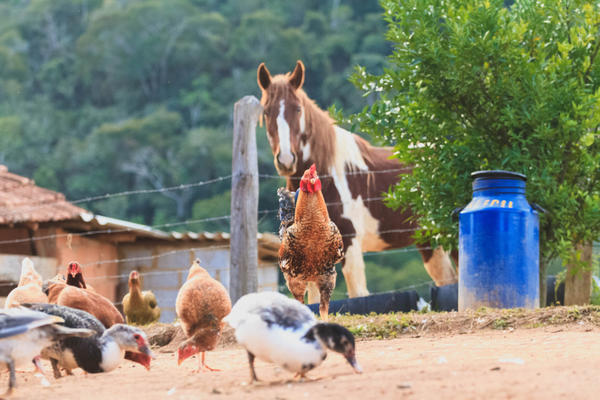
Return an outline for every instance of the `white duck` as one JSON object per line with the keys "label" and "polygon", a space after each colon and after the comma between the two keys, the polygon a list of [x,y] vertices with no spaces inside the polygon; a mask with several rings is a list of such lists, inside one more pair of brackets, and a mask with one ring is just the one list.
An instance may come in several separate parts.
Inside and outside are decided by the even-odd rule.
{"label": "white duck", "polygon": [[339,324],[329,323],[318,323],[314,315],[307,306],[276,292],[259,292],[245,295],[238,300],[224,321],[234,328],[237,341],[247,349],[252,382],[258,380],[254,367],[255,357],[278,365],[303,377],[310,370],[321,364],[326,357],[326,348],[342,354],[358,373],[363,372],[355,359],[355,340],[351,332]]}

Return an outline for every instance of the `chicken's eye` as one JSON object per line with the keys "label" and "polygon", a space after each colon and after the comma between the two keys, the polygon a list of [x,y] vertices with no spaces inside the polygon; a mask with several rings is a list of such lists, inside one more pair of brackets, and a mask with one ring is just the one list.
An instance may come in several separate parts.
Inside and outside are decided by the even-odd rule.
{"label": "chicken's eye", "polygon": [[139,340],[141,338],[139,334],[135,334],[134,337],[134,339]]}

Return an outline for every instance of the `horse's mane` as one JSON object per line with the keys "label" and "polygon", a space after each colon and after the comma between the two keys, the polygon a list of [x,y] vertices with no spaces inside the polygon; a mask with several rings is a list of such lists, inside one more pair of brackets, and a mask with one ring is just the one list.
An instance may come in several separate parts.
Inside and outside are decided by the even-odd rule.
{"label": "horse's mane", "polygon": [[321,110],[315,102],[307,96],[303,90],[299,88],[296,92],[304,108],[305,116],[305,131],[310,133],[309,140],[311,155],[314,161],[321,171],[329,171],[333,161],[333,155],[335,151],[336,141],[336,137],[334,129],[335,121],[329,116],[328,112]]}

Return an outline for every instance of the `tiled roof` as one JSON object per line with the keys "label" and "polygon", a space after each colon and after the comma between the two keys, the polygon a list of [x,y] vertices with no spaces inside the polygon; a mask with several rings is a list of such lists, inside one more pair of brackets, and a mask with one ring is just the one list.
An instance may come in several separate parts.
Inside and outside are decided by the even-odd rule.
{"label": "tiled roof", "polygon": [[77,217],[86,210],[73,205],[66,200],[63,194],[47,189],[36,186],[33,180],[9,172],[6,166],[0,164],[0,224],[6,224],[28,222],[44,222],[68,220]]}
{"label": "tiled roof", "polygon": [[[68,202],[63,194],[36,186],[33,180],[8,172],[6,165],[0,165],[0,225],[28,222],[50,222],[67,221],[63,227],[86,231],[105,230],[116,233],[121,232],[131,232],[138,237],[160,239],[169,241],[178,240],[187,240],[205,242],[224,242],[229,243],[230,234],[225,232],[166,232],[144,225],[118,219],[91,214],[87,211]],[[258,233],[259,256],[277,257],[280,242],[276,234],[264,233]]]}
{"label": "tiled roof", "polygon": [[[229,243],[230,239],[230,234],[225,232],[209,232],[205,231],[199,232],[180,232],[172,231],[168,232],[160,230],[144,225],[122,220],[89,213],[86,212],[79,215],[78,221],[85,223],[85,229],[105,231],[109,230],[114,233],[125,232],[132,232],[138,237],[142,238],[159,239],[169,241],[219,242]],[[278,236],[271,233],[258,233],[257,236],[259,251],[259,257],[270,257],[277,258],[280,244]]]}

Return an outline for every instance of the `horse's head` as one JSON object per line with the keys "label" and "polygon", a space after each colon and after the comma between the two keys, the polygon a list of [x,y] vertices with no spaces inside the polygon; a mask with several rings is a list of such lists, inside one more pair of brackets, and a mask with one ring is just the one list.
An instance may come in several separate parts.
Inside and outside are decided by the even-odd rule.
{"label": "horse's head", "polygon": [[304,79],[304,66],[302,62],[298,61],[294,71],[290,74],[272,76],[264,64],[260,64],[257,71],[257,80],[262,92],[261,102],[264,108],[264,112],[267,134],[274,157],[274,164],[279,174],[283,176],[290,176],[296,173],[298,166],[298,159],[301,152],[301,142],[306,142],[305,133],[305,119],[304,108],[300,94]]}

